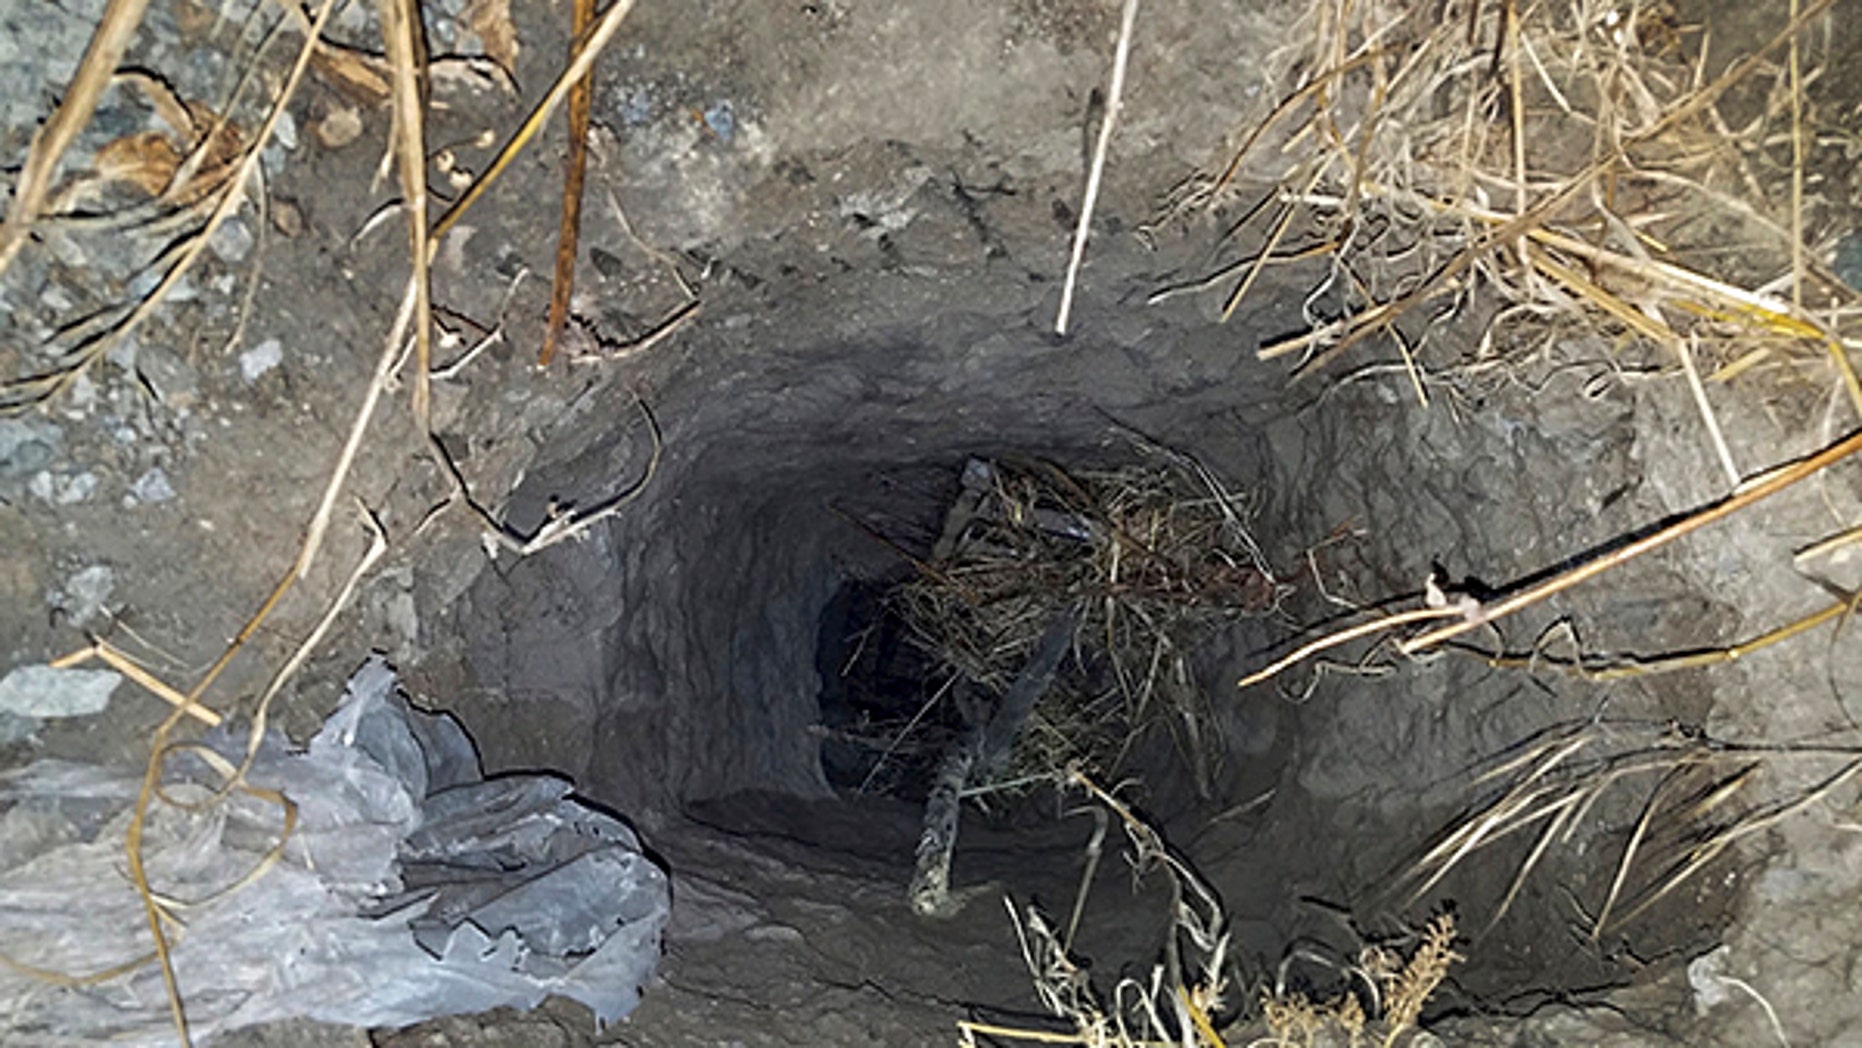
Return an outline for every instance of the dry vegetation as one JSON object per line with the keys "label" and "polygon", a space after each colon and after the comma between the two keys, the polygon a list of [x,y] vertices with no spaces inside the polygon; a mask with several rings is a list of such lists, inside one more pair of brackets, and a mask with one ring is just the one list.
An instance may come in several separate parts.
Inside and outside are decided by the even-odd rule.
{"label": "dry vegetation", "polygon": [[[1806,88],[1829,71],[1829,0],[1776,6],[1775,35],[1731,49],[1660,2],[1451,0],[1438,4],[1314,0],[1267,73],[1284,91],[1220,167],[1181,185],[1158,224],[1216,218],[1233,260],[1154,293],[1152,300],[1214,293],[1227,320],[1271,266],[1312,275],[1302,331],[1262,347],[1260,358],[1289,361],[1294,379],[1342,384],[1399,372],[1422,407],[1505,386],[1534,389],[1533,376],[1573,366],[1608,377],[1628,372],[1685,383],[1700,416],[1700,439],[1724,474],[1725,496],[1666,526],[1485,605],[1436,586],[1356,622],[1319,624],[1316,637],[1241,682],[1259,684],[1328,649],[1371,639],[1386,659],[1450,648],[1512,669],[1565,671],[1601,681],[1725,663],[1850,617],[1859,597],[1836,587],[1830,605],[1741,643],[1644,656],[1595,653],[1544,636],[1527,651],[1484,650],[1463,639],[1523,609],[1768,498],[1862,450],[1857,432],[1799,460],[1739,462],[1710,402],[1709,387],[1762,401],[1782,384],[1827,389],[1825,433],[1855,431],[1862,394],[1849,353],[1862,344],[1862,299],[1829,269],[1830,252],[1851,217],[1820,197],[1807,158],[1817,143],[1853,150],[1840,116],[1817,111]],[[1740,841],[1832,796],[1862,770],[1862,746],[1741,744],[1673,726],[1589,722],[1555,727],[1500,757],[1474,788],[1490,788],[1412,869],[1413,901],[1476,851],[1531,828],[1537,833],[1493,919],[1502,915],[1550,847],[1571,841],[1617,789],[1640,798],[1641,816],[1622,833],[1605,892],[1585,919],[1593,937],[1636,917]],[[1072,1036],[990,1032],[1052,1043],[1224,1045],[1207,1009],[1191,1005],[1226,985],[1219,974],[1197,980],[1166,964],[1148,989],[1102,1004],[1049,926],[1028,916],[1017,922],[1043,1001],[1077,1028]],[[1413,1020],[1451,958],[1452,924],[1434,923],[1406,968],[1387,953],[1368,953],[1353,985],[1370,989],[1388,1025],[1383,1044]],[[1272,1044],[1365,1043],[1366,1010],[1354,992],[1320,1003],[1280,991],[1261,998]],[[1181,899],[1195,876],[1139,831],[1132,838],[1137,853],[1169,871]],[[1862,537],[1854,528],[1799,551],[1799,567]],[[1448,322],[1477,339],[1431,340],[1431,331]]]}
{"label": "dry vegetation", "polygon": [[[258,4],[249,22],[227,28],[245,65],[230,96],[215,104],[178,98],[160,77],[119,67],[148,7],[146,0],[112,0],[59,107],[38,134],[16,182],[0,237],[0,273],[40,234],[142,235],[166,238],[168,246],[146,265],[150,290],[106,303],[61,328],[49,343],[11,362],[25,372],[0,383],[0,413],[18,414],[50,403],[151,318],[198,262],[217,228],[244,205],[257,207],[262,234],[270,201],[259,159],[308,73],[368,105],[392,104],[393,128],[382,164],[398,170],[409,250],[409,276],[396,320],[384,337],[372,379],[357,395],[356,416],[336,457],[295,561],[224,652],[190,687],[171,686],[101,639],[53,665],[63,667],[98,658],[174,707],[150,739],[150,756],[125,843],[125,867],[147,915],[151,953],[88,974],[42,971],[2,956],[0,962],[61,986],[105,981],[152,963],[162,966],[177,1038],[189,1044],[184,992],[169,961],[169,943],[186,928],[144,870],[142,839],[153,806],[173,802],[163,788],[167,759],[176,751],[205,752],[180,738],[185,723],[218,724],[228,716],[209,696],[222,671],[315,565],[380,400],[406,387],[414,417],[426,434],[429,381],[455,370],[433,368],[428,268],[446,234],[530,142],[564,100],[578,93],[584,120],[588,74],[632,7],[632,0],[616,0],[596,19],[579,7],[574,45],[565,67],[487,169],[464,185],[460,198],[435,220],[427,210],[428,157],[422,134],[434,80],[461,73],[509,86],[508,63],[515,55],[507,4],[478,3],[469,17],[489,45],[487,56],[429,56],[421,44],[418,0],[381,0],[381,52],[325,35],[340,2]],[[291,800],[245,782],[272,703],[337,620],[390,542],[371,509],[356,506],[368,545],[312,628],[250,707],[245,762],[213,765],[223,780],[209,804],[239,792],[276,805],[282,811],[278,838],[255,869],[221,891],[236,891],[277,862],[296,822]],[[537,533],[516,533],[477,502],[442,444],[429,441],[455,483],[449,502],[473,514],[484,528],[488,548],[526,555],[576,535],[628,505],[650,479],[658,462],[659,433],[649,410],[640,407],[655,450],[645,476],[619,494],[588,509],[553,515]],[[106,89],[116,85],[139,92],[170,132],[142,133],[106,144],[77,176],[57,182],[60,163],[88,125]],[[562,253],[572,257],[581,174],[573,165],[566,178]],[[280,66],[271,48],[295,34],[296,52]],[[249,311],[259,276],[256,251],[243,309]],[[126,186],[141,195],[124,205],[113,195]],[[266,24],[253,44],[247,29]]]}
{"label": "dry vegetation", "polygon": [[1267,614],[1285,593],[1248,530],[1249,506],[1195,461],[1158,452],[1163,465],[1070,473],[1051,463],[973,460],[936,550],[892,599],[914,637],[953,680],[973,682],[995,694],[1005,693],[1047,624],[1065,608],[1083,609],[1072,652],[1054,689],[1038,704],[1001,779],[1020,785],[1057,782],[1076,763],[1113,773],[1136,743],[1152,730],[1170,732],[1201,785],[1209,786],[1220,770],[1211,709],[1190,662],[1191,653],[1217,629],[1241,616]]}
{"label": "dry vegetation", "polygon": [[[1517,381],[1525,366],[1588,344],[1610,367],[1668,373],[1695,393],[1702,439],[1725,472],[1727,497],[1661,542],[1723,517],[1862,448],[1853,436],[1779,473],[1775,461],[1738,463],[1703,390],[1715,382],[1742,393],[1768,376],[1815,377],[1851,429],[1862,393],[1847,353],[1858,345],[1858,303],[1823,261],[1837,230],[1806,175],[1806,153],[1825,118],[1806,99],[1830,57],[1814,46],[1832,0],[1778,6],[1776,34],[1721,63],[1714,44],[1655,2],[1452,0],[1439,4],[1314,0],[1268,71],[1285,92],[1215,171],[1180,188],[1170,218],[1222,213],[1237,258],[1154,297],[1217,291],[1229,317],[1272,265],[1315,270],[1304,331],[1260,350],[1301,377],[1343,382],[1400,369],[1419,403],[1469,388]],[[956,675],[1001,689],[1057,606],[1084,608],[1073,681],[1040,710],[1008,779],[1063,779],[1086,790],[1119,822],[1140,864],[1173,884],[1163,960],[1148,983],[1128,980],[1102,995],[1070,952],[1085,890],[1064,930],[1031,909],[1014,916],[1041,1002],[1074,1028],[1067,1036],[964,1024],[963,1037],[1100,1045],[1224,1044],[1222,1028],[1243,1018],[1220,900],[1148,825],[1072,767],[1115,768],[1132,738],[1151,725],[1170,730],[1206,785],[1216,775],[1206,707],[1186,659],[1213,626],[1276,607],[1282,586],[1247,532],[1245,507],[1194,462],[1073,475],[1040,463],[996,463],[968,521],[899,598],[923,639]],[[440,67],[417,47],[415,0],[383,0],[381,55],[322,38],[336,0],[286,11],[250,63],[269,70],[214,106],[171,97],[155,79],[117,71],[146,3],[111,3],[83,65],[20,172],[0,239],[0,270],[52,225],[173,230],[151,290],[66,326],[26,372],[0,386],[0,410],[23,411],[51,400],[148,319],[197,261],[214,229],[244,203],[266,204],[259,157],[307,72],[394,107],[395,137],[388,155],[405,187],[409,272],[406,294],[294,563],[217,664],[187,688],[165,684],[101,641],[78,656],[105,659],[175,708],[156,734],[124,857],[150,923],[156,964],[179,926],[141,869],[140,832],[182,723],[220,719],[208,697],[219,672],[316,560],[372,416],[405,371],[415,416],[424,422],[432,339],[425,271],[440,242],[572,92],[585,92],[587,74],[633,4],[576,5],[577,43],[562,72],[496,159],[436,221],[425,211],[422,88]],[[1523,744],[1491,773],[1499,795],[1476,806],[1415,869],[1420,891],[1481,847],[1538,826],[1520,880],[1551,845],[1570,838],[1607,789],[1643,788],[1644,812],[1620,851],[1592,930],[1629,920],[1735,843],[1827,796],[1862,767],[1858,750],[1738,744],[1689,734],[1580,725]],[[1431,922],[1408,957],[1369,946],[1344,994],[1316,1004],[1283,987],[1260,1002],[1274,1044],[1396,1043],[1454,959],[1452,921]],[[1321,645],[1440,619],[1435,629],[1399,640],[1404,655],[1439,646],[1657,546],[1632,546],[1495,606],[1428,605],[1330,635]],[[56,184],[58,165],[112,82],[144,93],[171,131],[114,143],[79,180]],[[625,506],[628,495],[550,523],[544,535],[514,535],[471,498],[455,468],[456,496],[507,549],[529,553]],[[254,722],[320,639],[382,549],[381,528],[363,511],[372,546],[326,613],[272,680]],[[1542,654],[1487,656],[1591,674],[1653,672],[1675,661]],[[1856,599],[1850,596],[1748,644],[1685,657],[1721,661],[1847,617]],[[116,185],[137,186],[147,199],[100,218],[80,207]],[[1467,351],[1429,341],[1429,328],[1453,317],[1482,330]],[[571,165],[562,222],[564,250],[572,252],[581,173]],[[270,66],[269,42],[296,34],[296,54]],[[185,1043],[184,990],[170,979],[176,1028]],[[1144,24],[1128,3],[1119,57]],[[251,790],[230,767],[220,792]]]}

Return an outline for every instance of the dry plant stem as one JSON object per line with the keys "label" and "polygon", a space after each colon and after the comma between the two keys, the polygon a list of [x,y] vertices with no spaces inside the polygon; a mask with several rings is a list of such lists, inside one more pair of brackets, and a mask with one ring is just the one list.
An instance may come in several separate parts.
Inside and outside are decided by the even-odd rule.
{"label": "dry plant stem", "polygon": [[155,960],[157,956],[153,951],[133,959],[93,973],[75,976],[68,973],[39,967],[21,962],[4,954],[0,954],[0,965],[17,973],[56,986],[77,987],[94,985],[112,980],[135,971]]}
{"label": "dry plant stem", "polygon": [[[1336,340],[1295,370],[1295,381],[1312,374],[1370,335],[1387,327],[1399,316],[1437,294],[1496,246],[1510,244],[1539,229],[1543,222],[1596,179],[1609,176],[1632,147],[1659,138],[1717,100],[1727,90],[1759,68],[1769,54],[1791,41],[1811,20],[1826,11],[1835,0],[1816,0],[1764,45],[1735,62],[1713,82],[1696,91],[1642,129],[1622,136],[1613,148],[1574,175],[1525,213],[1511,218],[1471,242],[1405,294],[1323,330],[1262,349],[1257,355],[1264,359],[1304,349],[1320,339],[1336,336]],[[1862,385],[1851,387],[1862,411]]]}
{"label": "dry plant stem", "polygon": [[1065,1033],[1016,1028],[969,1021],[958,1021],[958,1027],[968,1043],[973,1044],[975,1036],[1004,1037],[1031,1043],[1059,1045],[1081,1045],[1090,1048],[1103,1048],[1103,1043],[1082,1033]]}
{"label": "dry plant stem", "polygon": [[620,345],[603,345],[601,353],[575,358],[573,363],[602,364],[630,358],[647,352],[677,332],[697,316],[702,304],[700,299],[691,299],[670,311],[667,316],[638,338]]}
{"label": "dry plant stem", "polygon": [[1464,613],[1458,608],[1421,608],[1392,614],[1332,633],[1304,645],[1273,663],[1241,679],[1237,688],[1245,688],[1269,679],[1289,668],[1321,652],[1366,636],[1413,623],[1460,616]]}
{"label": "dry plant stem", "polygon": [[[576,81],[569,97],[568,126],[568,145],[553,287],[543,342],[538,359],[538,367],[549,367],[568,314],[573,291],[580,216],[586,165],[592,91],[593,65]],[[594,0],[574,0],[572,32],[578,40],[595,18]]]}
{"label": "dry plant stem", "polygon": [[1436,629],[1399,643],[1399,650],[1408,655],[1461,635],[1537,603],[1766,498],[1862,449],[1862,430],[1858,432],[1812,456],[1772,472],[1730,496],[1653,533],[1483,608],[1459,622]]}
{"label": "dry plant stem", "polygon": [[1854,611],[1857,598],[1837,602],[1785,625],[1769,631],[1751,640],[1725,647],[1650,658],[1634,658],[1624,663],[1596,667],[1588,666],[1580,659],[1561,660],[1537,654],[1484,657],[1487,664],[1496,668],[1530,669],[1538,665],[1550,665],[1595,682],[1606,682],[1735,662],[1769,646],[1783,642]]}
{"label": "dry plant stem", "polygon": [[30,152],[19,174],[4,223],[0,225],[0,274],[4,273],[26,241],[47,200],[59,160],[89,122],[97,104],[141,22],[149,0],[109,0],[77,70],[57,110],[35,136]]}
{"label": "dry plant stem", "polygon": [[586,76],[601,52],[608,45],[636,0],[615,0],[585,36],[579,38],[573,59],[494,160],[434,225],[432,235],[434,242],[438,241],[497,179],[540,129],[574,86]]}
{"label": "dry plant stem", "polygon": [[[155,729],[150,754],[125,840],[125,852],[132,882],[141,897],[169,998],[172,1020],[183,1048],[191,1044],[183,1006],[162,921],[169,918],[151,889],[141,850],[149,807],[159,791],[159,781],[173,731],[188,711],[188,706],[179,706]],[[264,714],[269,701],[292,671],[301,664],[349,600],[364,573],[379,557],[384,548],[377,528],[375,542],[324,617],[291,660],[276,678],[261,702],[248,737],[248,755],[236,778],[221,788],[224,792],[240,784],[259,746],[264,728]]]}
{"label": "dry plant stem", "polygon": [[458,466],[437,436],[429,434],[430,447],[446,468],[461,498],[500,547],[520,557],[526,557],[565,540],[577,537],[599,522],[617,514],[641,495],[656,474],[663,451],[663,436],[650,406],[643,400],[636,400],[637,405],[647,426],[652,443],[650,458],[639,479],[616,495],[588,509],[553,516],[532,535],[525,536],[501,522],[473,497]]}
{"label": "dry plant stem", "polygon": [[[1803,90],[1799,40],[1793,34],[1788,48],[1789,90],[1791,110],[1792,161],[1791,180],[1791,240],[1792,302],[1795,309],[1801,313],[1803,302],[1803,288],[1806,271],[1804,252],[1803,208],[1804,168],[1804,130],[1802,122]],[[1789,14],[1794,22],[1799,12],[1800,0],[1789,0]]]}
{"label": "dry plant stem", "polygon": [[424,432],[429,428],[431,339],[430,262],[431,254],[427,240],[427,203],[422,72],[415,28],[420,17],[413,0],[380,0],[379,11],[383,35],[392,70],[393,148],[408,219],[410,257],[415,296],[415,369],[412,386],[412,408],[417,425]]}
{"label": "dry plant stem", "polygon": [[199,704],[194,697],[183,695],[153,675],[102,639],[93,639],[91,645],[53,661],[50,665],[54,668],[66,668],[93,658],[100,660],[163,700],[210,727],[220,725],[223,719],[219,714]]}
{"label": "dry plant stem", "polygon": [[1103,118],[1095,146],[1072,245],[1055,326],[1056,334],[1067,334],[1078,271],[1082,263],[1091,220],[1095,208],[1111,138],[1119,114],[1132,34],[1140,0],[1125,0]]}
{"label": "dry plant stem", "polygon": [[1695,359],[1698,337],[1692,335],[1688,340],[1674,339],[1670,345],[1680,360],[1691,393],[1705,425],[1719,462],[1727,477],[1729,489],[1737,489],[1742,479],[1715,414],[1708,400]]}
{"label": "dry plant stem", "polygon": [[[47,373],[0,386],[0,414],[25,408],[55,396],[155,312],[205,249],[213,232],[238,206],[242,198],[241,190],[252,178],[280,118],[300,84],[316,42],[316,34],[308,37],[257,135],[228,179],[219,200],[202,227],[189,236],[155,288],[127,315],[82,347],[75,361],[60,366]],[[313,26],[319,33],[336,8],[335,0],[324,0]]]}

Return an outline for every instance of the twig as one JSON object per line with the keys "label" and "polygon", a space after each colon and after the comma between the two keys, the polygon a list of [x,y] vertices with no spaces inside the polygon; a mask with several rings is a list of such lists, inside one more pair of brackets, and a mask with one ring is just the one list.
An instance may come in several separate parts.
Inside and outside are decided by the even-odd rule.
{"label": "twig", "polygon": [[635,0],[616,0],[589,31],[578,38],[572,60],[490,164],[433,226],[432,237],[435,244],[490,187],[536,134],[576,84],[586,75],[634,5]]}
{"label": "twig", "polygon": [[393,150],[407,212],[409,252],[414,289],[415,363],[412,390],[412,408],[416,424],[423,433],[430,428],[431,330],[430,262],[433,255],[428,246],[426,171],[421,66],[415,27],[420,17],[413,0],[379,0],[381,28],[392,69],[393,111]]}
{"label": "twig", "polygon": [[1399,643],[1398,649],[1405,654],[1412,654],[1492,622],[1537,603],[1766,498],[1862,449],[1862,430],[1845,439],[1791,465],[1774,470],[1723,499],[1635,541],[1478,610],[1463,621],[1439,628]]}
{"label": "twig", "polygon": [[1237,688],[1245,688],[1274,677],[1286,669],[1319,653],[1362,637],[1413,623],[1462,616],[1464,611],[1457,607],[1420,608],[1392,614],[1332,633],[1308,643],[1264,668],[1242,678],[1238,683]]}
{"label": "twig", "polygon": [[1095,208],[1111,136],[1119,113],[1131,41],[1139,0],[1125,0],[1103,118],[1095,147],[1075,232],[1055,326],[1056,333],[1063,336],[1067,332],[1078,271],[1082,263],[1091,220]]}
{"label": "twig", "polygon": [[[575,83],[569,95],[568,144],[553,286],[542,346],[538,358],[538,367],[547,368],[551,362],[569,311],[574,285],[575,265],[587,154],[593,79],[593,64]],[[574,0],[572,30],[578,40],[594,20],[595,0]]]}

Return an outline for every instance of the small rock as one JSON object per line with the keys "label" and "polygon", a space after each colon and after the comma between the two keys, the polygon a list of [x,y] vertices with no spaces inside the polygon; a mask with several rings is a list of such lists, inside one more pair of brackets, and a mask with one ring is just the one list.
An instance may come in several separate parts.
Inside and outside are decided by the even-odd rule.
{"label": "small rock", "polygon": [[49,284],[40,294],[40,302],[48,308],[55,312],[62,313],[71,310],[74,304],[68,293],[63,288]]}
{"label": "small rock", "polygon": [[122,679],[120,675],[109,670],[57,669],[43,665],[15,667],[0,683],[0,713],[37,718],[79,716],[99,713],[107,707],[112,692]]}
{"label": "small rock", "polygon": [[298,131],[294,116],[288,109],[280,113],[275,127],[274,138],[284,149],[293,151],[297,149],[299,142]]}
{"label": "small rock", "polygon": [[140,344],[133,334],[119,340],[105,355],[106,360],[127,372],[134,372]]}
{"label": "small rock", "polygon": [[313,131],[318,141],[325,149],[333,151],[338,150],[354,142],[362,134],[363,124],[358,111],[352,107],[340,107],[332,110],[314,126]]}
{"label": "small rock", "polygon": [[58,426],[36,419],[0,418],[0,478],[27,476],[42,469],[50,463],[62,438],[62,431]]}
{"label": "small rock", "polygon": [[30,479],[27,486],[30,493],[48,504],[57,505],[72,505],[88,499],[97,487],[97,477],[88,471],[69,476],[42,469]]}
{"label": "small rock", "polygon": [[55,496],[55,501],[60,505],[70,505],[86,501],[94,492],[98,483],[96,475],[89,471],[83,471],[75,475],[63,479]]}
{"label": "small rock", "polygon": [[175,410],[191,407],[199,398],[199,378],[196,369],[171,351],[161,346],[144,346],[139,352],[136,364],[139,375],[163,405]]}
{"label": "small rock", "polygon": [[273,200],[271,215],[272,224],[277,231],[287,237],[295,237],[303,233],[304,223],[301,209],[292,201],[284,199]]}
{"label": "small rock", "polygon": [[242,376],[246,382],[252,383],[281,363],[282,357],[282,346],[277,338],[263,340],[257,347],[239,355],[239,363]]}
{"label": "small rock", "polygon": [[177,495],[164,469],[156,465],[143,473],[131,486],[130,495],[138,502],[152,504],[164,503],[173,499]]}
{"label": "small rock", "polygon": [[736,129],[734,114],[731,103],[725,99],[705,111],[704,120],[708,128],[726,145],[732,142]]}
{"label": "small rock", "polygon": [[97,387],[86,372],[80,372],[71,383],[65,401],[71,410],[65,412],[66,416],[75,419],[81,419],[87,416],[97,399]]}
{"label": "small rock", "polygon": [[114,570],[107,565],[96,564],[77,572],[65,584],[65,599],[59,604],[69,617],[72,625],[81,628],[100,612],[111,595],[114,587]]}
{"label": "small rock", "polygon": [[216,228],[209,240],[209,248],[222,260],[230,264],[240,263],[250,252],[254,242],[253,234],[247,223],[239,217],[229,217]]}

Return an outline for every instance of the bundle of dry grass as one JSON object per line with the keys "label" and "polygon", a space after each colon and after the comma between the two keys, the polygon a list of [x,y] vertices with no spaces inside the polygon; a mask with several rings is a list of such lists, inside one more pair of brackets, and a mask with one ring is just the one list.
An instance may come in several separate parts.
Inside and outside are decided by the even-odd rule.
{"label": "bundle of dry grass", "polygon": [[1010,783],[1053,780],[1072,764],[1115,770],[1134,742],[1151,729],[1169,730],[1204,786],[1215,776],[1221,747],[1211,734],[1212,709],[1190,666],[1191,652],[1221,624],[1271,610],[1285,593],[1245,526],[1246,507],[1205,470],[1186,458],[1165,465],[1071,472],[1041,461],[971,461],[932,557],[894,595],[895,606],[916,640],[948,673],[996,695],[1004,694],[1047,624],[1069,607],[1082,610],[1071,653],[1054,687],[1036,708],[1003,777]]}
{"label": "bundle of dry grass", "polygon": [[[1224,318],[1232,314],[1268,265],[1300,264],[1317,273],[1304,309],[1307,330],[1262,348],[1262,359],[1294,358],[1296,376],[1307,376],[1370,338],[1386,335],[1396,359],[1373,370],[1403,367],[1419,400],[1452,377],[1505,374],[1580,330],[1654,345],[1654,364],[1688,376],[1717,454],[1736,484],[1739,475],[1700,389],[1704,373],[1727,382],[1762,360],[1825,361],[1860,412],[1862,391],[1843,349],[1856,347],[1857,298],[1821,261],[1843,230],[1805,189],[1812,131],[1822,119],[1807,102],[1803,86],[1821,73],[1800,54],[1799,38],[1830,7],[1827,0],[1779,9],[1777,34],[1723,66],[1706,34],[1687,52],[1672,9],[1662,0],[1552,4],[1507,0],[1449,0],[1442,4],[1315,0],[1273,64],[1291,89],[1267,118],[1247,133],[1222,170],[1184,185],[1172,214],[1245,207],[1229,231],[1247,245],[1245,257],[1156,297],[1222,286]],[[1450,315],[1472,316],[1487,327],[1471,349],[1425,354],[1430,325]]]}
{"label": "bundle of dry grass", "polygon": [[1475,805],[1411,868],[1412,898],[1425,894],[1472,854],[1526,830],[1537,832],[1492,920],[1502,917],[1549,848],[1595,831],[1611,801],[1632,803],[1639,814],[1625,825],[1601,827],[1620,842],[1607,888],[1596,898],[1583,900],[1593,940],[1637,918],[1739,842],[1838,794],[1862,769],[1862,747],[1833,745],[1738,744],[1669,724],[1586,722],[1553,726],[1499,761],[1479,781],[1500,784],[1498,793]]}

